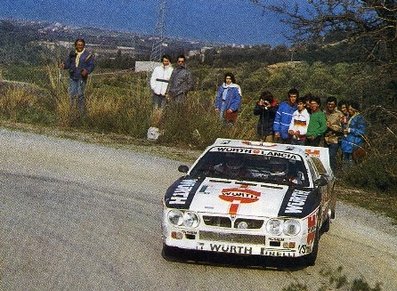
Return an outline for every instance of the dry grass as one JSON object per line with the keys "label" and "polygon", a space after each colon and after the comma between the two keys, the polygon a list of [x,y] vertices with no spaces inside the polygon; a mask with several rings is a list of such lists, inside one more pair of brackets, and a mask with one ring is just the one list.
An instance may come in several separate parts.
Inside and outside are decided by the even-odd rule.
{"label": "dry grass", "polygon": [[382,192],[370,191],[363,189],[354,188],[340,181],[339,180],[335,189],[339,201],[340,200],[345,201],[376,212],[387,216],[393,219],[395,225],[397,223],[397,196],[392,196]]}
{"label": "dry grass", "polygon": [[7,117],[12,121],[16,122],[19,114],[21,114],[37,104],[38,99],[36,95],[31,94],[24,88],[10,88],[5,91],[3,95],[0,99],[0,111],[3,115]]}

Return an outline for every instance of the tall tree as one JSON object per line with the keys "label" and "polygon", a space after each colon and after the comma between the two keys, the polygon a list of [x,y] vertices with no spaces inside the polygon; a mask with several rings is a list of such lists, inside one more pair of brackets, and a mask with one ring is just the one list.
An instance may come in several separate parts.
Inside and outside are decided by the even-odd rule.
{"label": "tall tree", "polygon": [[291,39],[294,44],[300,44],[306,42],[319,45],[334,44],[341,42],[345,42],[359,44],[365,48],[366,52],[366,56],[368,60],[379,61],[393,66],[397,65],[397,0],[368,0],[364,1],[356,0],[308,0],[306,4],[299,1],[296,1],[301,4],[291,5],[291,1],[282,1],[281,4],[271,5],[265,4],[269,1],[261,0],[249,0],[265,9],[264,10],[277,13],[286,16],[281,20],[293,29],[293,36]]}

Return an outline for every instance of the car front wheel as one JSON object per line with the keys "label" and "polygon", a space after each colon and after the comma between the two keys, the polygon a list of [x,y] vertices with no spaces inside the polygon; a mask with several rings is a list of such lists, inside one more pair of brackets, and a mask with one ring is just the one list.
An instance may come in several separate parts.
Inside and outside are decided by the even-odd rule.
{"label": "car front wheel", "polygon": [[313,248],[311,253],[303,257],[305,265],[310,266],[314,266],[317,258],[319,243],[319,239],[320,235],[319,231],[319,227],[317,227],[317,229],[313,245]]}

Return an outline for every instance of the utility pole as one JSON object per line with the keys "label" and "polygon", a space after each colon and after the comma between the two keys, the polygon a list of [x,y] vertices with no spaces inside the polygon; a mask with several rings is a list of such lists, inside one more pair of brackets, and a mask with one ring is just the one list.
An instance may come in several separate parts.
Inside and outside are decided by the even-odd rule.
{"label": "utility pole", "polygon": [[165,20],[166,4],[166,0],[159,0],[159,5],[158,16],[155,29],[155,34],[154,32],[155,39],[152,46],[152,49],[150,57],[150,61],[156,62],[160,62],[161,58],[163,54],[163,48],[165,29]]}

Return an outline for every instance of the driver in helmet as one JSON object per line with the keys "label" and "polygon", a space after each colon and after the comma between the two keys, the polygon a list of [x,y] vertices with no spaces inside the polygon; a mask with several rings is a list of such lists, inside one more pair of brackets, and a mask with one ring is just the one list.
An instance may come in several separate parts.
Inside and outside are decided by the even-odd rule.
{"label": "driver in helmet", "polygon": [[270,169],[270,175],[274,177],[280,177],[282,178],[287,176],[288,170],[288,161],[284,159],[274,158],[269,161]]}
{"label": "driver in helmet", "polygon": [[246,174],[246,170],[244,166],[244,160],[237,157],[233,157],[235,158],[229,158],[224,162],[215,166],[214,167],[215,171],[220,174],[224,175],[228,178],[244,178]]}
{"label": "driver in helmet", "polygon": [[270,169],[270,177],[271,177],[276,180],[282,182],[287,182],[291,184],[300,185],[303,183],[304,175],[300,170],[297,174],[290,173],[294,171],[290,171],[289,164],[288,160],[280,158],[274,158],[269,161]]}

